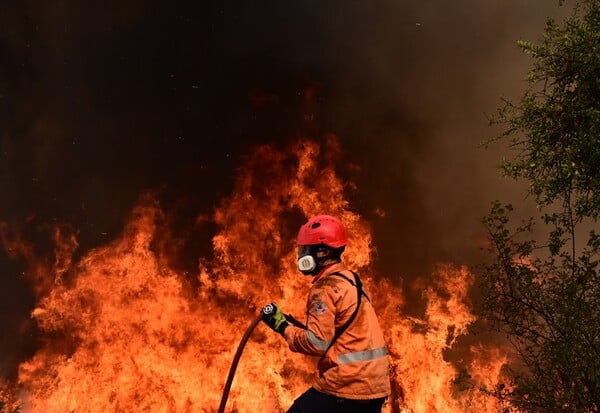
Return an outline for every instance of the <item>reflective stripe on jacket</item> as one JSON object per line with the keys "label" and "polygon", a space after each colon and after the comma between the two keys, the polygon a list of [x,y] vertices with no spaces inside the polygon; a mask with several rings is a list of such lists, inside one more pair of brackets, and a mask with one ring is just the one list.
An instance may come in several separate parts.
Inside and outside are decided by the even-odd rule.
{"label": "reflective stripe on jacket", "polygon": [[356,307],[357,301],[357,288],[343,278],[331,273],[340,272],[353,281],[355,276],[341,263],[329,267],[314,283],[309,294],[307,304],[307,330],[291,325],[285,329],[285,338],[292,351],[314,356],[322,357],[318,364],[319,377],[312,386],[321,392],[349,399],[370,399],[384,397],[390,395],[389,364],[384,338],[373,308],[369,300],[363,296],[355,319],[322,358],[337,330],[350,318]]}

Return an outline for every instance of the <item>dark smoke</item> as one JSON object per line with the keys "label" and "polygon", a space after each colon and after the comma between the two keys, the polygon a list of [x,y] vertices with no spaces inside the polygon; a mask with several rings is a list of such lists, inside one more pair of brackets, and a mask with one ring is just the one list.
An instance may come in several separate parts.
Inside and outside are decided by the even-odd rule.
{"label": "dark smoke", "polygon": [[[6,0],[0,6],[0,222],[22,224],[34,239],[38,223],[66,222],[79,230],[79,254],[114,237],[141,191],[158,190],[167,209],[177,212],[173,230],[188,231],[197,215],[208,214],[219,199],[228,193],[241,157],[256,143],[278,144],[302,133],[318,140],[326,131],[338,134],[349,168],[345,172],[358,186],[351,205],[374,225],[378,272],[395,279],[425,276],[437,261],[472,264],[479,258],[480,218],[493,198],[521,197],[514,184],[498,178],[499,153],[477,148],[480,143],[494,134],[485,118],[499,106],[499,95],[518,96],[530,61],[515,48],[518,38],[538,40],[546,17],[560,13],[557,3],[548,0],[428,1],[181,2],[177,3],[128,0],[91,4],[73,0],[50,2]],[[18,361],[33,349],[28,316],[35,298],[20,274],[23,268],[0,253],[1,353],[0,375],[13,375]],[[209,247],[210,229],[205,226],[194,233],[190,256]],[[306,90],[315,90],[311,105],[306,104]],[[311,127],[300,114],[312,114]],[[181,266],[196,268],[192,259]]]}

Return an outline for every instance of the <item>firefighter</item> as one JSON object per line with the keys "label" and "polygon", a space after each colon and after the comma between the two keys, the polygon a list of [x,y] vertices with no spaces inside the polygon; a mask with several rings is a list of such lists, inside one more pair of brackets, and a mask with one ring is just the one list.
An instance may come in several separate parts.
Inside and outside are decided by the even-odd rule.
{"label": "firefighter", "polygon": [[384,338],[369,297],[363,289],[359,276],[344,265],[341,256],[348,242],[345,229],[337,218],[327,215],[318,215],[309,219],[300,229],[297,236],[298,268],[303,274],[314,277],[307,301],[307,322],[305,326],[284,313],[273,302],[264,307],[262,319],[269,327],[283,336],[291,351],[318,357],[318,378],[308,390],[295,400],[288,413],[326,413],[341,412],[380,413],[383,405],[390,393],[389,364]]}

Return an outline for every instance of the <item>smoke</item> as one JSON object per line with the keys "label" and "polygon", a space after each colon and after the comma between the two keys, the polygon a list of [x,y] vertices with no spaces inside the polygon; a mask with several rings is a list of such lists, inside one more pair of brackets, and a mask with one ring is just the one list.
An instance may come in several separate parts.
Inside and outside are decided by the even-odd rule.
{"label": "smoke", "polygon": [[[423,2],[418,6],[401,2],[376,6],[357,6],[356,17],[335,32],[342,38],[348,32],[347,48],[337,54],[341,62],[336,87],[335,129],[348,143],[350,153],[363,170],[363,178],[359,184],[363,195],[386,212],[384,219],[378,220],[378,247],[385,269],[401,276],[406,274],[421,275],[428,273],[431,264],[439,261],[472,262],[477,256],[476,240],[481,237],[480,217],[486,213],[490,199],[509,197],[518,202],[522,200],[521,188],[499,178],[500,147],[487,152],[478,146],[498,132],[488,127],[487,119],[499,105],[499,96],[515,97],[522,89],[529,62],[514,45],[517,39],[538,39],[546,17],[558,11],[547,2],[525,5],[514,2],[485,2],[467,1],[459,5],[441,2]],[[356,88],[348,92],[348,84]]]}
{"label": "smoke", "polygon": [[[78,230],[80,254],[111,239],[122,227],[125,217],[142,191],[157,190],[173,216],[174,233],[187,231],[192,256],[210,247],[210,227],[194,224],[198,215],[207,214],[230,190],[241,159],[255,143],[279,144],[300,134],[319,140],[329,131],[338,135],[348,168],[343,172],[357,184],[351,205],[374,225],[378,272],[398,281],[426,276],[436,262],[473,263],[479,258],[480,219],[493,198],[523,198],[516,184],[498,178],[499,149],[483,150],[478,145],[496,133],[488,127],[486,116],[494,112],[501,95],[518,96],[530,61],[516,49],[516,39],[539,39],[546,17],[562,13],[555,2],[506,0],[449,2],[348,1],[330,2],[191,2],[176,5],[128,0],[95,6],[69,0],[60,2],[6,1],[0,7],[0,189],[0,222],[21,223],[35,240],[39,223],[66,222]],[[22,269],[5,255],[0,255],[0,300],[3,309],[0,375],[13,375],[18,360],[31,351],[33,330],[27,319],[35,298],[20,276]],[[180,265],[193,268],[197,263],[191,260]]]}

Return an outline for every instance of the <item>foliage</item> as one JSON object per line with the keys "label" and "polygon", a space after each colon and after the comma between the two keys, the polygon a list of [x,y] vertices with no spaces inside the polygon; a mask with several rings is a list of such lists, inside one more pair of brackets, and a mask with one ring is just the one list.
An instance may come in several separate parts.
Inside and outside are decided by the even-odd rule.
{"label": "foliage", "polygon": [[534,220],[526,221],[516,228],[509,228],[511,208],[496,202],[485,220],[492,242],[496,260],[488,266],[486,274],[485,308],[487,317],[505,329],[525,369],[512,368],[515,389],[510,396],[513,405],[523,411],[536,412],[596,412],[600,407],[600,276],[598,270],[598,259],[600,251],[597,244],[598,238],[594,233],[590,235],[590,242],[574,260],[568,248],[562,248],[556,253],[549,253],[543,258],[537,255],[538,251],[548,250],[548,245],[540,246],[530,239],[534,225]]}
{"label": "foliage", "polygon": [[600,99],[600,7],[596,0],[588,0],[578,4],[576,10],[585,15],[579,19],[578,12],[561,26],[549,19],[540,45],[520,40],[519,47],[534,59],[534,65],[527,78],[531,86],[517,104],[506,101],[497,118],[491,122],[504,124],[506,128],[500,138],[508,138],[512,149],[518,152],[514,159],[504,161],[502,168],[508,176],[527,179],[531,185],[529,189],[541,206],[547,206],[557,201],[572,201],[577,219],[586,216],[598,218],[600,211]]}
{"label": "foliage", "polygon": [[583,0],[575,4],[574,14],[560,25],[548,20],[541,43],[519,42],[519,46],[535,60],[528,77],[529,87],[518,103],[505,102],[494,121],[505,126],[504,133],[495,140],[506,142],[516,151],[516,156],[503,162],[502,169],[505,174],[516,179],[526,179],[541,214],[515,224],[513,207],[496,201],[483,221],[488,231],[493,261],[486,267],[483,276],[484,315],[507,334],[519,358],[511,365],[512,381],[509,397],[512,407],[525,412],[600,412],[600,276],[598,266],[600,254],[600,236],[595,232],[600,216],[600,2]]}

